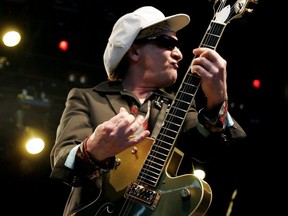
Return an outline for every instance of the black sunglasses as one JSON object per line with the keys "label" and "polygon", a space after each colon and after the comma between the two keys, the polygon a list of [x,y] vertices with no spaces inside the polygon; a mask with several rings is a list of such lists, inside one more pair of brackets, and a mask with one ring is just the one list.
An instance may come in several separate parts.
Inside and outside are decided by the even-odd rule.
{"label": "black sunglasses", "polygon": [[175,47],[178,47],[179,49],[180,43],[180,42],[174,38],[170,36],[166,35],[161,35],[159,36],[149,37],[136,40],[135,39],[135,43],[143,43],[152,42],[156,43],[156,45],[160,47],[165,48],[172,51]]}

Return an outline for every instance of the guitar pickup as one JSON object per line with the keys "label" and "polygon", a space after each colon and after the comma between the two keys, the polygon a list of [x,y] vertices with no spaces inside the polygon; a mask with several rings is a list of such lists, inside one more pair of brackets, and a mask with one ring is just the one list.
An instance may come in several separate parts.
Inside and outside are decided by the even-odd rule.
{"label": "guitar pickup", "polygon": [[130,186],[127,189],[125,193],[124,197],[130,199],[135,199],[139,202],[145,203],[147,205],[153,210],[155,209],[157,205],[160,198],[160,193],[155,190],[151,189],[146,186],[140,185],[139,184],[135,182],[131,182]]}

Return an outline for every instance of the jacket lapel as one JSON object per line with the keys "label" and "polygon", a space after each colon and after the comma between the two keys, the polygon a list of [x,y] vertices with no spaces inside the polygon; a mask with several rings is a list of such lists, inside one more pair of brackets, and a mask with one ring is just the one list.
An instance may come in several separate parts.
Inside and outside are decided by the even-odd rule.
{"label": "jacket lapel", "polygon": [[111,105],[115,112],[115,113],[119,113],[120,108],[123,107],[129,112],[129,108],[128,104],[124,99],[123,101],[122,95],[117,94],[113,95],[115,94],[107,94],[106,96]]}

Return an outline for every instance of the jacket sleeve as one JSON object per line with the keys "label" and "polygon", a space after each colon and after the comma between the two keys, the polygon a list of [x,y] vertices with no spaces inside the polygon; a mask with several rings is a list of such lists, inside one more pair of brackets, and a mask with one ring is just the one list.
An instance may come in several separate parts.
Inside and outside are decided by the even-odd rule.
{"label": "jacket sleeve", "polygon": [[199,122],[200,114],[192,107],[189,113],[188,113],[185,121],[183,127],[183,133],[179,140],[180,149],[191,157],[201,162],[205,162],[213,159],[223,152],[230,148],[233,148],[241,143],[246,139],[247,135],[246,133],[236,120],[231,116],[229,114],[230,121],[234,124],[226,124],[223,129],[215,132],[203,133],[202,129],[199,129]]}
{"label": "jacket sleeve", "polygon": [[94,128],[89,119],[90,114],[89,111],[89,104],[86,96],[83,91],[76,89],[71,89],[67,97],[64,110],[61,117],[60,122],[57,129],[55,143],[51,151],[50,156],[51,165],[52,171],[50,177],[56,179],[63,181],[69,185],[78,186],[89,180],[87,174],[80,167],[86,166],[75,156],[74,167],[72,168],[65,165],[67,158],[71,151],[76,146],[80,146],[87,137],[92,134]]}

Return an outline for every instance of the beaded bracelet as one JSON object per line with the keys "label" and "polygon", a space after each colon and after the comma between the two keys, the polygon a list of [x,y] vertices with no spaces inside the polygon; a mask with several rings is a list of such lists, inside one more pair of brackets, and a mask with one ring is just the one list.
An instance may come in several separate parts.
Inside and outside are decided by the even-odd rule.
{"label": "beaded bracelet", "polygon": [[114,168],[115,162],[115,157],[111,157],[106,159],[102,161],[99,161],[95,159],[92,159],[87,150],[87,142],[89,138],[88,136],[83,142],[83,152],[84,156],[83,158],[84,160],[89,162],[90,164],[94,166],[96,170],[100,170],[100,171],[105,173],[110,171],[110,169]]}

